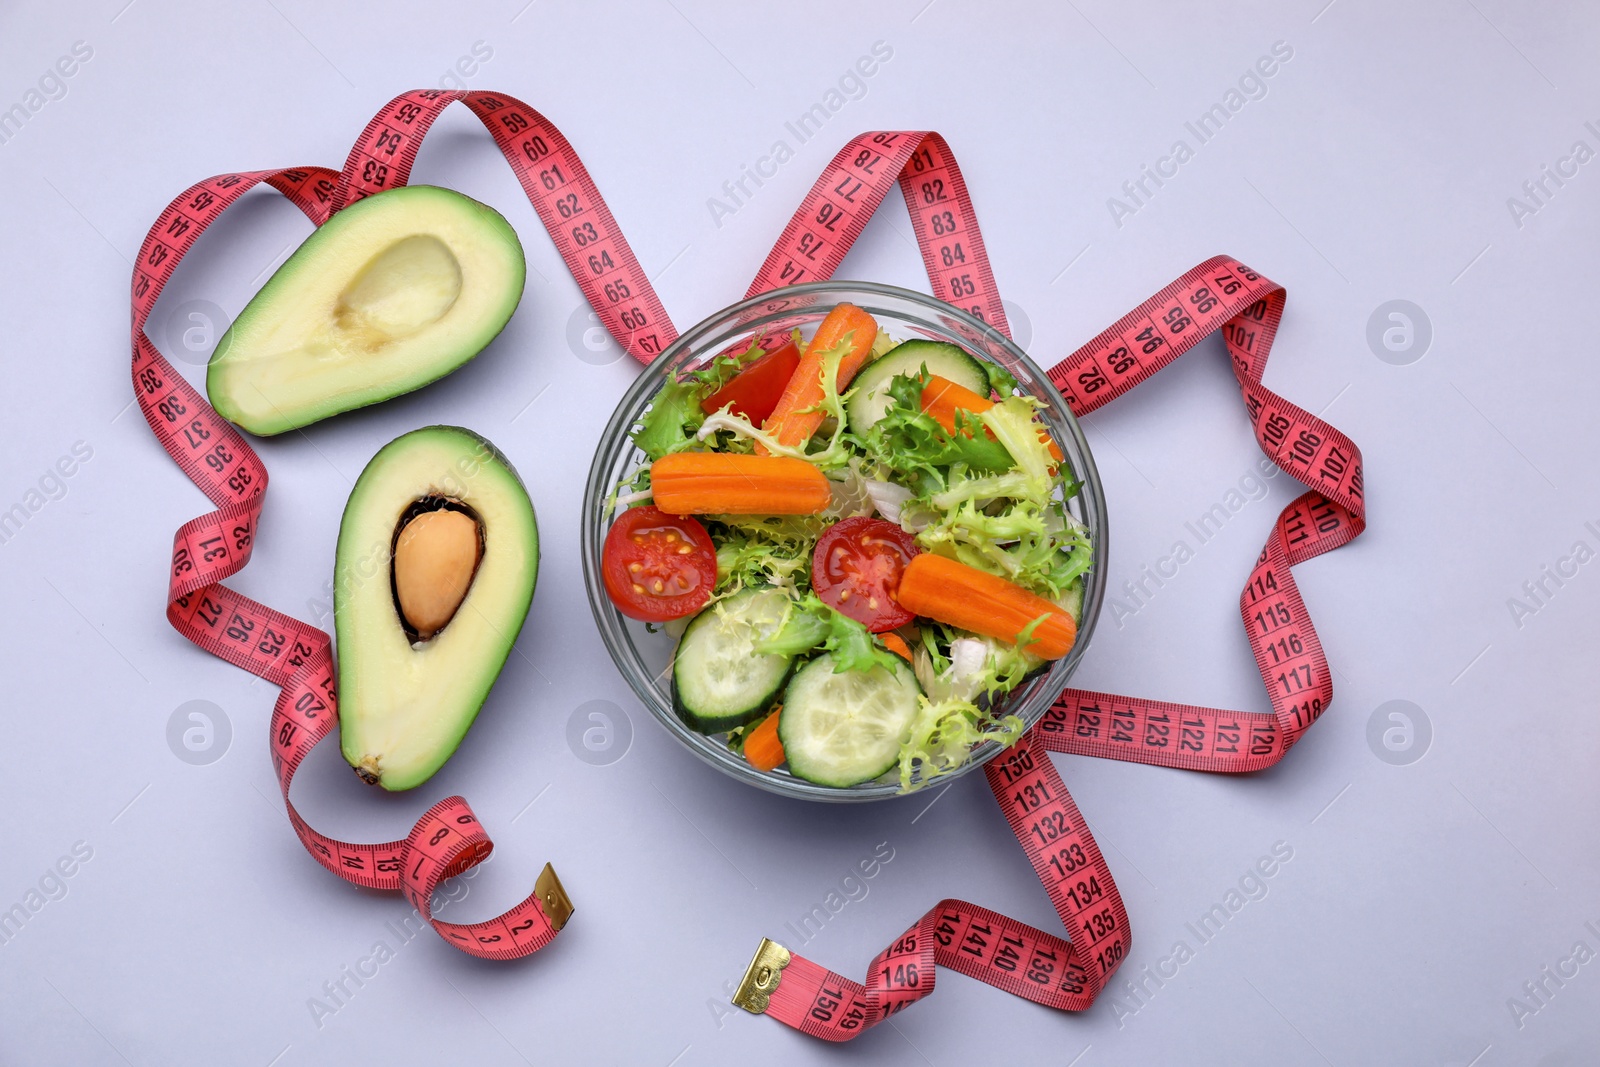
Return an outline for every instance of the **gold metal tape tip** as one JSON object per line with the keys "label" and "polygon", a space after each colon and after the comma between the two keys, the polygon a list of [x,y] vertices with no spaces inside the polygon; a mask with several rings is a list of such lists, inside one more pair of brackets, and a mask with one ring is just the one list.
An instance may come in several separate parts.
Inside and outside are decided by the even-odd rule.
{"label": "gold metal tape tip", "polygon": [[536,880],[535,885],[535,893],[541,904],[545,915],[555,930],[559,931],[566,925],[574,911],[574,907],[552,866],[547,863]]}
{"label": "gold metal tape tip", "polygon": [[790,963],[791,956],[786,947],[763,937],[732,999],[733,1004],[753,1014],[761,1014],[766,1011],[772,994],[779,986],[783,969]]}

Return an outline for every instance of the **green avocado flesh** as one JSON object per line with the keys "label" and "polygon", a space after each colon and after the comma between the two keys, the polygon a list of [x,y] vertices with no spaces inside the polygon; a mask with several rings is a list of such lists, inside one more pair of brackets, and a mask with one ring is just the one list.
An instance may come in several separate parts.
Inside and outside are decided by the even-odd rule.
{"label": "green avocado flesh", "polygon": [[525,262],[522,247],[511,225],[493,209],[453,191],[429,186],[406,186],[368,197],[337,213],[302,244],[255,295],[217,345],[208,367],[207,388],[211,404],[226,418],[256,435],[272,435],[412,391],[466,364],[502,330],[524,292]]}
{"label": "green avocado flesh", "polygon": [[[393,791],[411,789],[429,779],[455,751],[483,705],[522,627],[534,590],[539,554],[535,513],[525,488],[509,462],[486,439],[459,427],[433,426],[407,433],[382,448],[361,473],[344,511],[337,545],[334,602],[336,619],[341,750],[361,778]],[[459,606],[438,631],[423,641],[400,610],[399,563],[407,558],[399,533],[419,515],[436,509],[463,512],[477,522],[480,556]]]}

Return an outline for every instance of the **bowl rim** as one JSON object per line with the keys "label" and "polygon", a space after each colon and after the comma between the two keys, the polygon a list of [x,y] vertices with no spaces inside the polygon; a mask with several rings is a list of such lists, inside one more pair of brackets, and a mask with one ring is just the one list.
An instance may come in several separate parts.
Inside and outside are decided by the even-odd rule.
{"label": "bowl rim", "polygon": [[[592,614],[610,659],[640,700],[676,739],[704,762],[745,783],[781,795],[824,802],[851,803],[906,796],[894,782],[844,788],[819,785],[794,776],[758,771],[723,746],[698,743],[703,737],[684,724],[652,683],[651,672],[643,662],[627,663],[618,642],[625,619],[605,594],[599,571],[599,551],[604,539],[600,514],[613,487],[610,472],[631,444],[630,430],[677,362],[693,358],[706,338],[733,325],[738,329],[771,313],[818,305],[811,297],[823,293],[847,301],[852,293],[883,297],[924,307],[931,322],[953,333],[967,332],[1007,353],[1047,387],[1043,392],[1023,386],[1024,392],[1045,402],[1044,416],[1054,434],[1064,429],[1076,448],[1072,470],[1081,483],[1079,493],[1088,526],[1096,532],[1074,649],[1021,683],[1038,707],[1023,718],[1029,730],[1040,721],[1075,671],[1094,634],[1105,595],[1108,521],[1104,492],[1091,449],[1080,424],[1057,389],[1049,386],[1048,373],[1009,337],[982,319],[926,293],[876,282],[838,279],[797,284],[769,291],[720,308],[682,333],[639,373],[618,402],[595,447],[583,496],[580,538],[584,582]],[[939,777],[946,784],[977,770],[1003,750],[996,742],[976,746],[966,764]]]}

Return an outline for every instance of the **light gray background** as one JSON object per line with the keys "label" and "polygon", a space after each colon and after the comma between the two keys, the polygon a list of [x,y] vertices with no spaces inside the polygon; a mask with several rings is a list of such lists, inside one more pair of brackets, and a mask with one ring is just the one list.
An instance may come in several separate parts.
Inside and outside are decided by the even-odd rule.
{"label": "light gray background", "polygon": [[[0,951],[0,1052],[6,1063],[626,1063],[891,1062],[1556,1065],[1595,1061],[1600,961],[1583,964],[1540,1005],[1522,986],[1600,938],[1595,705],[1600,563],[1589,563],[1518,620],[1507,602],[1581,540],[1598,549],[1593,301],[1600,162],[1589,162],[1519,225],[1506,201],[1600,127],[1599,15],[1578,2],[1306,0],[1217,4],[792,4],[775,11],[689,0],[598,6],[565,2],[365,5],[97,0],[0,14],[0,109],[17,102],[79,40],[94,54],[1,150],[5,380],[0,509],[18,502],[80,440],[93,454],[0,550],[6,727],[0,754],[0,909],[21,901],[78,841],[93,855]],[[308,1002],[369,953],[408,906],[337,882],[304,856],[277,801],[265,743],[272,688],[190,646],[163,622],[164,566],[174,528],[206,507],[130,408],[126,334],[129,261],[158,210],[189,182],[219,171],[341,161],[358,130],[392,93],[440,81],[479,42],[493,54],[465,83],[509,92],[546,111],[579,149],[681,328],[737,298],[816,173],[847,138],[864,129],[939,129],[952,143],[974,194],[998,280],[1037,361],[1049,365],[1189,266],[1218,251],[1237,255],[1291,291],[1268,384],[1347,431],[1366,453],[1372,530],[1359,541],[1296,572],[1338,679],[1334,707],[1279,768],[1242,780],[1070,757],[1060,766],[1109,859],[1135,927],[1129,979],[1186,940],[1196,954],[1164,985],[1061,1016],[947,973],[935,997],[845,1048],[826,1048],[767,1020],[717,1011],[762,934],[850,975],[942,895],[958,895],[1051,929],[1056,919],[977,775],[941,793],[846,810],[777,799],[714,776],[649,720],[607,660],[582,596],[576,537],[581,483],[599,430],[635,368],[584,346],[585,306],[508,169],[463,108],[441,119],[414,174],[495,204],[522,233],[531,269],[520,313],[476,363],[425,391],[259,445],[273,478],[256,555],[237,587],[302,618],[316,618],[350,481],[382,442],[428,421],[460,422],[493,438],[522,470],[540,512],[546,559],[532,613],[493,697],[459,753],[434,781],[404,797],[369,792],[324,744],[300,775],[300,809],[323,831],[372,841],[394,836],[449,791],[467,794],[499,848],[448,916],[483,918],[520,899],[547,858],[557,864],[578,914],[552,948],[514,965],[475,962],[427,935],[405,945],[320,1026]],[[1215,340],[1087,423],[1111,500],[1113,588],[1161,556],[1258,458]],[[1234,607],[1239,587],[1291,485],[1279,476],[1132,618],[1102,621],[1080,684],[1222,706],[1265,707]],[[309,227],[285,201],[264,192],[216,226],[155,311],[155,341],[201,380],[173,317],[186,300],[236,312]],[[1106,201],[1161,156],[1279,40],[1294,56],[1155,196],[1117,226]],[[839,275],[926,287],[901,206],[893,195]],[[1421,306],[1434,335],[1420,361],[1392,366],[1368,348],[1368,317],[1393,298]],[[214,702],[232,725],[232,743],[215,763],[192,766],[168,748],[168,718],[190,700]],[[807,145],[784,130],[879,40],[894,54]],[[1423,758],[1395,766],[1369,738],[1369,717],[1388,700],[1413,701],[1432,729]],[[1208,945],[1185,930],[1279,842],[1294,854]],[[567,742],[570,717],[605,700],[632,746],[611,764],[584,762]],[[786,932],[882,842],[894,857],[808,944]],[[782,137],[797,157],[718,227],[706,202]]]}

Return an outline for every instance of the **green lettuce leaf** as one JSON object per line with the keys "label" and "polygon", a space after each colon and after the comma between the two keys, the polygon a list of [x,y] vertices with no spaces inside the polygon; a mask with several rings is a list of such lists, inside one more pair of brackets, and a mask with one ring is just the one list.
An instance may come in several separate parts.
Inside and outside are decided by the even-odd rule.
{"label": "green lettuce leaf", "polygon": [[1042,506],[1051,498],[1055,485],[1051,472],[1053,462],[1047,446],[1039,435],[1039,425],[1033,420],[1034,400],[1011,396],[976,417],[979,428],[993,432],[997,441],[988,441],[986,433],[977,435],[988,444],[998,444],[1008,457],[1008,464],[997,474],[974,467],[969,472],[952,468],[945,488],[929,494],[928,501],[938,510],[949,510],[969,501],[986,501],[999,498],[1027,501]]}
{"label": "green lettuce leaf", "polygon": [[706,418],[698,405],[707,394],[702,384],[690,379],[668,381],[656,395],[633,433],[634,443],[654,461],[667,454],[682,451],[698,444],[695,435]]}
{"label": "green lettuce leaf", "polygon": [[725,352],[714,357],[712,361],[686,376],[701,386],[702,392],[701,399],[708,397],[726,384],[750,363],[766,354],[760,336],[752,338],[744,350],[737,352]]}
{"label": "green lettuce leaf", "polygon": [[965,412],[957,412],[957,433],[948,434],[934,418],[921,410],[921,393],[928,377],[925,367],[919,374],[894,376],[886,389],[891,401],[883,417],[856,440],[870,459],[923,496],[945,488],[949,475],[957,470],[990,473],[1009,471],[1013,466],[1012,457],[1000,441],[989,438],[976,418]]}
{"label": "green lettuce leaf", "polygon": [[913,721],[910,738],[901,748],[899,767],[900,792],[907,793],[923,788],[967,763],[973,746],[988,741],[994,741],[1004,746],[1012,745],[1023,734],[1024,722],[1016,715],[994,716],[970,701],[957,699],[935,701],[919,695],[919,711]]}
{"label": "green lettuce leaf", "polygon": [[968,496],[944,510],[939,518],[916,534],[921,547],[1002,577],[1053,600],[1063,597],[1090,565],[1091,553],[1087,537],[1076,523],[1068,522],[1061,502],[1052,500],[1043,506],[1031,499],[1008,503],[992,513],[980,507],[978,501]]}
{"label": "green lettuce leaf", "polygon": [[715,592],[722,596],[749,586],[771,585],[786,589],[796,598],[809,586],[810,568],[815,542],[827,524],[822,518],[814,516],[723,516],[705,516],[708,531],[717,547],[718,577]]}
{"label": "green lettuce leaf", "polygon": [[808,593],[794,607],[777,632],[755,646],[757,652],[774,654],[799,655],[819,647],[834,654],[835,673],[849,670],[868,670],[881,665],[893,671],[901,660],[879,644],[865,626],[828,606],[814,593]]}
{"label": "green lettuce leaf", "polygon": [[797,602],[792,605],[783,623],[775,633],[755,645],[754,649],[757,653],[793,656],[805,654],[818,647],[829,636],[831,628],[827,618]]}
{"label": "green lettuce leaf", "polygon": [[667,454],[686,450],[697,443],[696,436],[706,419],[700,404],[734,377],[745,365],[764,354],[758,339],[753,339],[743,352],[719,354],[703,367],[680,378],[669,379],[652,400],[649,408],[634,431],[633,438],[637,446],[653,460]]}
{"label": "green lettuce leaf", "polygon": [[878,643],[863,624],[829,608],[830,631],[823,647],[834,654],[836,673],[847,670],[869,671],[875,666],[882,666],[892,672],[904,661]]}
{"label": "green lettuce leaf", "polygon": [[1013,644],[940,626],[941,632],[933,641],[925,631],[923,644],[913,654],[913,667],[925,694],[935,702],[950,700],[990,702],[1010,692],[1028,675],[1044,665],[1045,661],[1023,649],[1021,643]]}
{"label": "green lettuce leaf", "polygon": [[990,360],[980,360],[987,376],[991,392],[1002,398],[1009,397],[1022,390],[1017,379],[1004,368],[997,363]]}

